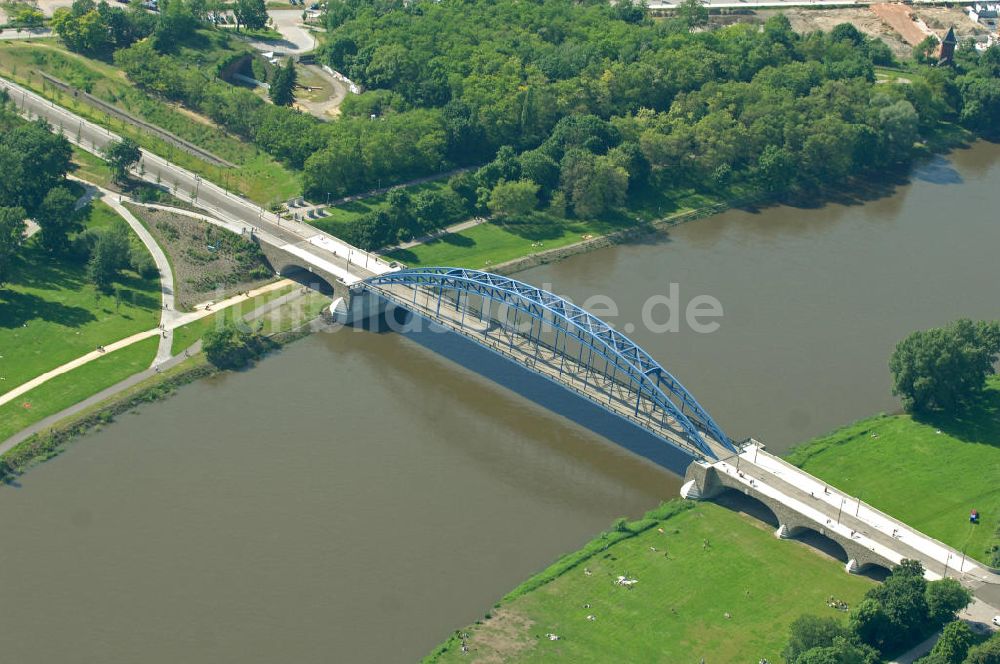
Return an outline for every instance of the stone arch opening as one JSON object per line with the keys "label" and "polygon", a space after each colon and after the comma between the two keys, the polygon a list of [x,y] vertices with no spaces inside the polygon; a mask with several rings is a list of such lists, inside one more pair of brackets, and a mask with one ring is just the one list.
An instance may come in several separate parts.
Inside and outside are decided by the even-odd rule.
{"label": "stone arch opening", "polygon": [[856,574],[881,582],[885,581],[887,577],[892,573],[889,567],[873,562],[866,562],[858,567],[855,571]]}
{"label": "stone arch opening", "polygon": [[334,286],[324,277],[301,266],[290,264],[282,267],[279,272],[280,276],[293,280],[302,285],[310,288],[326,295],[332,295],[334,292]]}
{"label": "stone arch opening", "polygon": [[726,489],[713,498],[713,502],[729,509],[752,517],[776,529],[780,525],[780,521],[772,509],[763,502],[755,497],[738,490],[730,488]]}
{"label": "stone arch opening", "polygon": [[836,540],[810,527],[801,525],[790,528],[790,538],[802,543],[811,548],[842,563],[846,564],[849,560],[849,556],[843,546]]}

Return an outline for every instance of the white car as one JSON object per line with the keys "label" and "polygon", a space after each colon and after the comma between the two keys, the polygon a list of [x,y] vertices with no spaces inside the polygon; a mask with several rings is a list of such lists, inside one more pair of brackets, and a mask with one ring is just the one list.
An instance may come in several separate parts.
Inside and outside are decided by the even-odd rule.
{"label": "white car", "polygon": [[993,625],[1000,627],[1000,615],[992,617],[992,621]]}

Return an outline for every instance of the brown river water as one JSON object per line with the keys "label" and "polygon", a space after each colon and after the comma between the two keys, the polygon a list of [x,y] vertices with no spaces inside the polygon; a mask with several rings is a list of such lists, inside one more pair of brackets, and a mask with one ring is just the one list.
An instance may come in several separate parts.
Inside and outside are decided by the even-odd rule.
{"label": "brown river water", "polygon": [[[636,515],[676,494],[680,479],[470,370],[401,335],[343,332],[314,335],[263,361],[252,371],[204,380],[78,441],[61,456],[28,472],[15,487],[0,488],[0,660],[20,663],[329,662],[403,662],[416,660],[458,627],[475,619],[521,580],[609,526],[617,515]],[[998,281],[1000,146],[981,144],[919,169],[910,184],[865,205],[735,211],[677,228],[659,241],[609,248],[517,275],[580,301],[594,292],[609,296],[619,308],[616,326],[636,325],[631,336],[683,381],[733,438],[754,435],[776,450],[874,412],[894,409],[885,362],[894,343],[911,330],[958,318],[1000,316]],[[716,333],[655,333],[640,323],[646,299],[666,293],[677,282],[682,304],[696,295],[712,295],[724,308]]]}

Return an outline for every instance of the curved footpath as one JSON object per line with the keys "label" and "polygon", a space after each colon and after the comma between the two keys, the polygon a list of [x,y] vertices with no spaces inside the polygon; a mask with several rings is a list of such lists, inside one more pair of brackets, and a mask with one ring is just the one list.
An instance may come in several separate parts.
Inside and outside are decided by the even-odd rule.
{"label": "curved footpath", "polygon": [[[213,314],[235,304],[242,302],[257,296],[296,283],[286,278],[262,287],[217,303],[209,303],[192,312],[175,316],[166,326],[165,330],[159,327],[135,334],[103,347],[104,351],[96,350],[75,359],[14,388],[0,396],[0,405],[3,405],[54,378],[115,351],[156,335],[161,335],[161,349],[164,341],[168,337],[172,340],[172,330]],[[162,360],[157,359],[151,365],[151,369],[160,368],[169,359],[171,343],[166,343],[166,359]],[[210,306],[215,306],[214,311]]]}
{"label": "curved footpath", "polygon": [[149,231],[129,210],[122,205],[123,196],[74,176],[67,176],[87,189],[89,198],[100,198],[127,222],[143,243],[153,258],[160,275],[161,291],[161,316],[159,329],[163,331],[156,356],[151,366],[161,363],[170,358],[173,338],[173,328],[170,324],[177,316],[174,306],[174,278],[170,264],[165,254]]}
{"label": "curved footpath", "polygon": [[[154,365],[59,412],[45,418],[23,429],[0,444],[0,455],[5,453],[34,434],[51,427],[64,419],[102,402],[150,377],[175,366],[201,350],[200,339],[183,352]],[[171,325],[176,328],[222,310],[229,306],[267,292],[296,283],[289,280],[281,280],[266,286],[215,304],[215,309],[205,306],[197,311],[178,316]],[[300,297],[303,291],[297,290],[259,306],[246,316],[246,320],[253,320]],[[75,360],[44,375],[46,380],[100,357],[101,353],[94,352]],[[160,332],[159,327],[115,343],[114,351]],[[0,398],[0,405],[10,400],[7,393]],[[15,389],[23,393],[22,385]]]}

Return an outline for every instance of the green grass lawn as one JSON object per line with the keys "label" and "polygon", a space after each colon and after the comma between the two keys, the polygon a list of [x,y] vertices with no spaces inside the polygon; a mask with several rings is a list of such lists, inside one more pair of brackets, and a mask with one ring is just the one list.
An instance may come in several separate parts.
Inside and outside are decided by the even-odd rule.
{"label": "green grass lawn", "polygon": [[[530,580],[503,600],[488,618],[458,632],[468,634],[469,655],[460,651],[460,637],[454,636],[424,662],[496,661],[537,662],[668,662],[672,663],[721,662],[756,662],[762,657],[778,663],[790,623],[803,613],[847,619],[845,614],[826,607],[830,594],[854,606],[873,581],[844,573],[842,565],[796,542],[777,540],[770,529],[759,522],[711,503],[700,503],[634,536],[611,545],[605,552],[600,539],[586,546],[596,553],[586,560],[573,553],[538,576],[556,578],[538,587],[539,579]],[[639,581],[631,590],[613,583],[620,574]],[[545,637],[549,633],[560,636],[556,642]]]}
{"label": "green grass lawn", "polygon": [[89,182],[109,189],[114,184],[109,166],[103,159],[74,145],[72,149],[73,153],[72,161],[74,166],[73,175]]}
{"label": "green grass lawn", "polygon": [[[632,198],[627,209],[614,212],[599,219],[562,219],[539,213],[527,221],[515,223],[490,222],[456,233],[447,234],[430,242],[408,249],[399,249],[386,253],[388,257],[411,266],[458,266],[478,269],[630,228],[640,224],[664,219],[721,203],[727,196],[710,196],[687,189],[666,189],[654,185]],[[331,219],[336,220],[330,232],[336,234],[335,223],[349,223],[353,218],[347,213],[335,211]],[[347,206],[369,204],[376,199],[367,199]],[[729,196],[738,197],[742,192],[730,192]],[[358,217],[365,212],[358,208]]]}
{"label": "green grass lawn", "polygon": [[158,338],[152,337],[106,355],[53,379],[0,407],[0,442],[26,427],[66,408],[134,374],[149,368],[156,354]]}
{"label": "green grass lawn", "polygon": [[208,316],[187,324],[174,330],[171,352],[175,355],[184,351],[201,338],[212,327],[225,321],[231,321],[244,316],[274,299],[286,294],[293,290],[296,286],[290,285],[260,295],[248,301],[242,301],[224,309],[218,311],[213,315]]}
{"label": "green grass lawn", "polygon": [[[132,138],[144,147],[220,185],[236,190],[260,203],[286,199],[299,194],[301,188],[298,175],[252,145],[214,125],[207,119],[149,95],[129,82],[123,72],[111,65],[67,51],[57,40],[39,42],[0,42],[0,70],[20,83],[95,123]],[[94,107],[48,87],[39,73],[44,72],[84,90],[164,129],[238,166],[236,170],[212,165],[130,125],[108,117]],[[200,67],[213,66],[215,60],[234,51],[218,44],[226,35],[211,33],[206,51],[182,47],[180,56]]]}
{"label": "green grass lawn", "polygon": [[[68,259],[55,259],[29,241],[9,283],[0,290],[0,393],[4,393],[34,377],[109,343],[157,326],[161,310],[159,278],[143,279],[130,270],[124,271],[117,284],[120,296],[99,293],[87,280],[85,265]],[[87,224],[88,228],[100,228],[113,222],[119,217],[106,204],[95,200]],[[133,233],[133,250],[146,250]]]}
{"label": "green grass lawn", "polygon": [[[980,560],[987,561],[986,548],[996,538],[1000,520],[1000,376],[991,380],[981,405],[957,417],[936,416],[920,422],[908,415],[880,416],[856,423],[798,447],[788,457],[789,461],[922,531]],[[970,509],[979,509],[982,522],[976,527],[968,522]]]}

